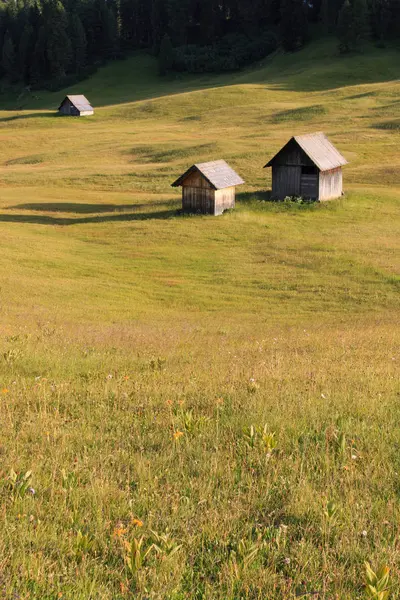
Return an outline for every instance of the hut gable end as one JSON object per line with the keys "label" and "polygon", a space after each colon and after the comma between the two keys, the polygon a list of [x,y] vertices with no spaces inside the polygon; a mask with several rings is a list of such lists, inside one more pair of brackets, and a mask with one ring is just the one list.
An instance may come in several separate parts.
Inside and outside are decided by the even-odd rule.
{"label": "hut gable end", "polygon": [[182,207],[184,211],[196,213],[219,215],[228,209],[234,208],[235,204],[235,190],[236,186],[244,183],[240,176],[223,160],[204,163],[199,163],[194,165],[190,168],[172,184],[172,187],[182,187]]}
{"label": "hut gable end", "polygon": [[94,110],[87,99],[84,95],[67,95],[63,101],[60,105],[58,109],[60,113],[73,116],[83,116],[90,115],[94,114]]}
{"label": "hut gable end", "polygon": [[218,160],[205,163],[199,163],[194,165],[172,184],[173,187],[177,187],[182,186],[183,182],[186,182],[188,176],[197,171],[207,180],[213,189],[218,190],[243,184],[244,182],[242,178],[223,160]]}
{"label": "hut gable end", "polygon": [[323,133],[315,133],[306,135],[292,137],[286,145],[269,161],[265,167],[272,167],[272,194],[274,198],[282,199],[288,196],[299,196],[319,200],[325,200],[338,197],[342,194],[342,167],[348,162],[344,158]]}
{"label": "hut gable end", "polygon": [[[298,157],[306,155],[308,159],[321,171],[329,171],[347,165],[347,161],[322,132],[317,133],[298,136],[294,136],[264,167],[269,167],[275,164],[282,164],[289,165],[289,160],[300,160]],[[302,162],[293,162],[292,165],[302,165]]]}

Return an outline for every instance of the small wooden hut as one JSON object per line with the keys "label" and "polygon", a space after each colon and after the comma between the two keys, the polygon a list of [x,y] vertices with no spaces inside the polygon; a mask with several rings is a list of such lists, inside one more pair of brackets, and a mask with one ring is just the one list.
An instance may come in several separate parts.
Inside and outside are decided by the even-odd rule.
{"label": "small wooden hut", "polygon": [[94,114],[94,110],[87,99],[84,95],[68,95],[63,101],[59,107],[58,112],[63,115],[74,116],[89,116]]}
{"label": "small wooden hut", "polygon": [[346,160],[333,145],[323,133],[316,133],[292,137],[289,141],[264,167],[272,167],[272,197],[278,199],[295,196],[321,201],[340,197],[343,191],[342,167],[347,164]]}
{"label": "small wooden hut", "polygon": [[184,211],[188,212],[217,215],[221,215],[225,210],[234,208],[235,202],[236,186],[244,183],[243,179],[223,160],[197,164],[190,168],[172,184],[172,187],[182,187],[182,206]]}

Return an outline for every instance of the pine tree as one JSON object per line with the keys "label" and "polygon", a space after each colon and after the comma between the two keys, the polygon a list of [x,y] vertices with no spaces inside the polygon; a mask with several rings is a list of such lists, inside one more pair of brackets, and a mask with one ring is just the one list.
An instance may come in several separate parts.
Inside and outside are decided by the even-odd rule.
{"label": "pine tree", "polygon": [[291,52],[295,51],[301,48],[304,44],[308,34],[307,19],[303,0],[282,0],[281,7],[281,21],[280,25],[281,33],[281,39],[284,49]]}
{"label": "pine tree", "polygon": [[165,75],[172,69],[174,61],[174,50],[169,35],[165,34],[161,42],[159,56],[159,71],[161,75]]}
{"label": "pine tree", "polygon": [[48,78],[49,74],[46,56],[46,31],[44,25],[41,25],[39,29],[38,34],[33,53],[30,74],[30,81],[35,84],[37,84],[41,81]]}
{"label": "pine tree", "polygon": [[347,53],[354,47],[355,43],[355,38],[353,18],[353,10],[349,0],[345,0],[345,1],[339,13],[337,30],[337,34],[339,39],[339,49],[341,53]]}
{"label": "pine tree", "polygon": [[80,18],[77,13],[74,11],[70,13],[69,18],[68,34],[71,45],[71,72],[78,73],[86,66],[87,54],[87,43],[85,31]]}
{"label": "pine tree", "polygon": [[21,76],[27,84],[30,80],[30,75],[32,63],[32,59],[34,48],[34,31],[29,22],[25,26],[21,36],[18,48],[18,66]]}
{"label": "pine tree", "polygon": [[354,37],[356,43],[360,43],[368,39],[370,36],[369,15],[366,0],[353,0],[353,15]]}
{"label": "pine tree", "polygon": [[330,5],[329,0],[322,0],[321,5],[319,16],[319,19],[326,34],[327,33],[331,30],[331,16]]}
{"label": "pine tree", "polygon": [[53,78],[59,78],[64,76],[70,63],[71,55],[71,50],[70,41],[67,34],[68,21],[64,7],[59,0],[47,0],[43,7],[43,15],[46,34],[46,57],[49,71],[49,75]]}
{"label": "pine tree", "polygon": [[18,81],[17,57],[13,40],[9,31],[7,31],[4,37],[4,40],[2,52],[2,59],[1,63],[5,74],[9,81],[13,83]]}

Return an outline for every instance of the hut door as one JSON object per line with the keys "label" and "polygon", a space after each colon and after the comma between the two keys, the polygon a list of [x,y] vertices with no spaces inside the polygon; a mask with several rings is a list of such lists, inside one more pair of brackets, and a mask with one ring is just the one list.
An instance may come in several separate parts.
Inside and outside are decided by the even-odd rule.
{"label": "hut door", "polygon": [[315,166],[307,167],[302,167],[301,178],[301,196],[304,198],[309,198],[314,199],[318,198],[318,191],[319,183],[318,170]]}

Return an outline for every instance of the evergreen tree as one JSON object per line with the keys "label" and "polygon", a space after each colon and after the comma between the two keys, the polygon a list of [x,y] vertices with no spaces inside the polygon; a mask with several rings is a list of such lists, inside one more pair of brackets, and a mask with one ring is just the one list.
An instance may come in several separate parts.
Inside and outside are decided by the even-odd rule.
{"label": "evergreen tree", "polygon": [[355,41],[354,25],[353,20],[353,10],[349,0],[345,0],[345,1],[339,13],[337,30],[337,34],[339,39],[339,49],[341,53],[347,53],[354,47]]}
{"label": "evergreen tree", "polygon": [[13,83],[18,80],[17,57],[13,40],[9,31],[7,31],[4,37],[4,41],[2,51],[2,59],[1,63],[4,72],[9,81]]}
{"label": "evergreen tree", "polygon": [[52,78],[59,78],[65,76],[71,57],[71,48],[70,41],[67,34],[68,21],[65,9],[59,0],[47,0],[43,7],[43,14],[46,33],[46,57],[49,74]]}
{"label": "evergreen tree", "polygon": [[32,27],[29,22],[25,26],[21,36],[18,48],[18,66],[21,76],[25,83],[29,83],[30,80],[31,64],[34,47],[34,31]]}
{"label": "evergreen tree", "polygon": [[353,15],[354,37],[356,43],[362,42],[368,39],[370,35],[369,17],[367,4],[365,0],[353,0]]}
{"label": "evergreen tree", "polygon": [[320,9],[319,18],[320,21],[322,25],[323,29],[326,33],[330,31],[331,29],[332,22],[331,21],[331,13],[329,0],[322,0]]}
{"label": "evergreen tree", "polygon": [[69,20],[68,33],[71,45],[71,72],[78,73],[86,66],[87,54],[87,41],[85,31],[81,20],[75,11],[70,13]]}
{"label": "evergreen tree", "polygon": [[37,84],[41,81],[47,79],[49,75],[48,70],[46,55],[46,32],[45,27],[41,24],[38,34],[34,49],[32,60],[30,76],[30,81],[35,84]]}
{"label": "evergreen tree", "polygon": [[303,0],[282,0],[281,7],[281,38],[284,49],[291,52],[298,50],[304,45],[308,32],[307,21],[304,4]]}
{"label": "evergreen tree", "polygon": [[174,50],[169,35],[165,34],[161,42],[159,56],[159,71],[161,75],[165,75],[172,69],[174,61]]}

